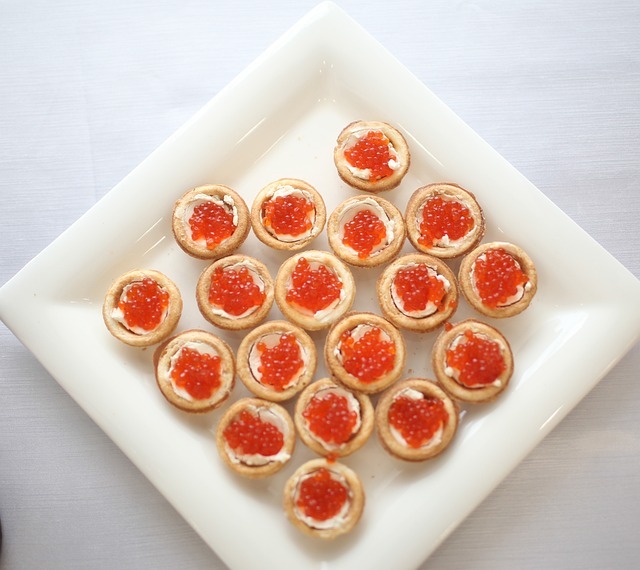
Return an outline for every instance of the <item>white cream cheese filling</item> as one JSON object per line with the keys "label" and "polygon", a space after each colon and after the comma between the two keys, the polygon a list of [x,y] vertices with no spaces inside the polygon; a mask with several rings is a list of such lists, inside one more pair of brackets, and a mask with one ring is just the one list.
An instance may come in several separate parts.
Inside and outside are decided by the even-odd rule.
{"label": "white cream cheese filling", "polygon": [[228,195],[224,195],[221,200],[219,197],[201,193],[203,194],[197,194],[187,203],[181,206],[176,215],[182,220],[183,226],[188,237],[196,244],[206,247],[206,239],[203,237],[196,240],[193,237],[193,233],[189,222],[196,208],[204,203],[209,202],[213,203],[223,208],[233,216],[233,225],[237,228],[239,219],[237,207],[232,197]]}
{"label": "white cream cheese filling", "polygon": [[363,211],[368,211],[372,213],[383,222],[387,236],[378,244],[376,244],[368,256],[372,257],[383,250],[393,241],[394,237],[395,222],[391,219],[380,205],[374,199],[366,198],[352,201],[344,208],[338,223],[338,235],[340,242],[352,252],[357,254],[358,253],[349,246],[344,244],[345,226],[354,219],[357,214]]}
{"label": "white cream cheese filling", "polygon": [[[151,330],[147,330],[137,326],[130,326],[126,321],[124,313],[119,307],[117,303],[111,312],[111,317],[131,332],[137,335],[143,336],[152,333],[164,322],[169,310],[169,304],[163,311],[159,324]],[[124,301],[125,305],[128,301],[127,295],[133,285],[136,284],[142,283],[142,280],[135,280],[126,285],[123,289],[119,301]],[[161,291],[166,292],[164,288],[159,285]],[[171,299],[169,299],[169,303],[171,303]]]}
{"label": "white cream cheese filling", "polygon": [[[343,152],[345,152],[354,146],[364,137],[370,132],[382,132],[375,129],[359,129],[351,132],[349,136],[343,145]],[[388,144],[390,158],[388,162],[389,168],[394,171],[398,170],[403,165],[393,145],[390,140]],[[352,166],[345,157],[345,164],[353,176],[365,180],[370,180],[372,174],[371,169],[362,169]]]}
{"label": "white cream cheese filling", "polygon": [[[246,268],[251,276],[253,281],[262,293],[264,292],[265,284],[260,275],[256,267],[249,260],[224,266],[223,271],[232,270],[238,270],[242,268]],[[216,315],[231,319],[240,319],[249,316],[259,309],[261,305],[252,306],[240,315],[232,315],[228,313],[220,307],[211,304],[210,308],[211,312]]]}
{"label": "white cream cheese filling", "polygon": [[[420,450],[427,450],[437,446],[442,442],[444,430],[444,423],[438,429],[431,438],[431,439],[419,447]],[[425,395],[423,393],[411,388],[406,388],[398,392],[394,397],[394,401],[400,398],[408,398],[414,400],[420,400],[425,399]],[[390,425],[390,431],[395,440],[401,445],[405,447],[410,447],[408,443],[397,429]]]}
{"label": "white cream cheese filling", "polygon": [[[531,289],[531,283],[528,279],[527,282],[523,284],[519,284],[516,288],[516,292],[505,300],[504,302],[496,304],[498,308],[507,307],[516,303],[522,299],[526,291]],[[486,261],[486,254],[483,253],[473,262],[470,274],[470,280],[474,293],[481,299],[477,286],[475,274],[475,266],[478,260]],[[521,265],[516,259],[511,256],[515,263],[517,268],[521,270]]]}
{"label": "white cream cheese filling", "polygon": [[[261,355],[262,354],[258,348],[258,343],[263,343],[267,349],[271,349],[278,345],[282,336],[289,333],[271,333],[262,336],[253,343],[249,351],[249,368],[252,375],[256,381],[262,384],[262,374],[259,369],[262,366]],[[296,384],[308,366],[310,357],[308,352],[302,344],[296,338],[296,342],[300,350],[300,356],[303,363],[299,370],[283,388],[286,389]]]}
{"label": "white cream cheese filling", "polygon": [[[427,304],[423,309],[410,311],[404,308],[404,303],[397,290],[394,279],[391,285],[391,293],[392,299],[396,307],[405,315],[409,317],[418,319],[430,316],[437,312],[439,306],[430,301]],[[435,278],[443,283],[446,293],[448,293],[451,287],[450,282],[442,275],[429,266],[427,266],[429,278]],[[400,269],[405,269],[418,266],[420,264],[410,263],[404,266]]]}
{"label": "white cream cheese filling", "polygon": [[277,233],[270,227],[265,226],[265,229],[272,235],[279,240],[288,243],[303,240],[318,233],[318,229],[315,225],[316,213],[315,204],[310,193],[305,190],[299,189],[289,185],[282,185],[267,194],[267,201],[281,197],[294,196],[303,198],[313,205],[313,210],[309,212],[307,217],[311,224],[311,227],[298,235],[283,234]]}
{"label": "white cream cheese filling", "polygon": [[[169,369],[162,373],[163,381],[170,383],[174,392],[179,396],[185,400],[192,402],[197,401],[184,389],[179,387],[173,378],[173,372],[177,362],[180,358],[184,349],[187,348],[196,351],[201,354],[205,354],[211,356],[219,356],[218,352],[213,347],[206,343],[199,341],[186,341],[170,358]],[[217,391],[214,391],[211,397],[217,396]],[[222,365],[220,371],[222,374]]]}
{"label": "white cream cheese filling", "polygon": [[[460,383],[460,370],[456,368],[447,365],[446,356],[446,352],[445,350],[444,365],[444,371],[446,375],[454,380],[464,387],[473,389],[491,386],[498,387],[502,386],[502,381],[497,377],[493,382],[468,385]],[[474,332],[474,336],[490,341],[498,345],[501,353],[504,354],[505,350],[504,344],[498,339],[492,338],[485,334]],[[455,350],[455,348],[461,344],[465,344],[468,340],[464,333],[463,334],[457,335],[449,345],[448,350]]]}
{"label": "white cream cheese filling", "polygon": [[344,488],[348,490],[348,496],[338,513],[332,517],[322,521],[315,519],[304,514],[298,505],[302,483],[315,475],[315,471],[301,476],[298,481],[293,491],[293,509],[296,517],[309,527],[320,530],[326,530],[340,527],[346,523],[351,507],[353,496],[350,486],[344,477],[330,469],[328,469],[332,480],[339,482]]}

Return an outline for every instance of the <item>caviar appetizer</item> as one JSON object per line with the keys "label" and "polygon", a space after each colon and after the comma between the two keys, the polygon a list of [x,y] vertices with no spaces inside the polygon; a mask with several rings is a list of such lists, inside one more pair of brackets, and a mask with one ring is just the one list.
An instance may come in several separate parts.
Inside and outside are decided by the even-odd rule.
{"label": "caviar appetizer", "polygon": [[239,194],[227,186],[217,184],[199,186],[185,193],[175,204],[172,216],[172,230],[178,245],[188,254],[199,259],[212,260],[232,253],[245,241],[250,228],[249,211],[247,205]]}
{"label": "caviar appetizer", "polygon": [[399,131],[387,123],[374,121],[356,121],[346,126],[339,135],[334,151],[334,161],[340,178],[349,185],[357,189],[375,193],[392,189],[398,186],[408,170],[410,163],[410,153],[405,139]]}
{"label": "caviar appetizer", "polygon": [[327,252],[310,250],[293,255],[282,264],[276,277],[275,292],[275,300],[285,317],[306,330],[320,330],[328,327],[339,319],[351,308],[355,295],[355,284],[352,274],[346,265],[335,256]]}
{"label": "caviar appetizer", "polygon": [[251,223],[255,234],[260,241],[275,249],[293,251],[299,250],[305,247],[322,232],[326,219],[326,210],[324,202],[320,194],[309,184],[301,180],[293,179],[281,179],[269,184],[260,191],[252,204],[251,213]]}
{"label": "caviar appetizer", "polygon": [[368,267],[378,266],[389,261],[397,256],[405,241],[406,233],[404,221],[399,210],[387,200],[376,196],[360,195],[345,200],[334,210],[329,219],[327,230],[329,243],[335,254],[345,262],[355,266]]}
{"label": "caviar appetizer", "polygon": [[157,384],[163,395],[172,405],[186,412],[197,413],[208,412],[217,408],[226,401],[235,385],[235,364],[232,350],[225,342],[213,334],[199,330],[188,330],[167,341],[157,349],[154,357],[155,373]]}
{"label": "caviar appetizer", "polygon": [[147,347],[165,340],[174,331],[182,312],[182,298],[176,285],[162,273],[154,270],[134,270],[117,278],[107,291],[102,308],[103,319],[108,330],[114,337],[131,346],[140,347]]}
{"label": "caviar appetizer", "polygon": [[528,307],[537,290],[537,273],[531,258],[519,247],[507,242],[490,242],[482,245],[475,249],[464,258],[459,268],[459,280],[461,291],[469,303],[479,312],[487,316],[497,318],[511,317],[520,313]]}
{"label": "caviar appetizer", "polygon": [[513,355],[509,344],[505,337],[495,328],[473,319],[468,319],[444,330],[437,338],[432,353],[432,367],[439,383],[454,399],[469,403],[483,403],[492,401],[506,389],[513,372]]}
{"label": "caviar appetizer", "polygon": [[361,518],[365,501],[364,489],[360,480],[354,471],[342,464],[324,459],[315,459],[304,464],[295,471],[285,485],[283,502],[286,515],[293,525],[305,534],[318,538],[331,540],[351,531]]}
{"label": "caviar appetizer", "polygon": [[274,294],[273,281],[265,265],[251,257],[238,254],[225,257],[214,262],[202,272],[197,284],[196,293],[198,307],[205,318],[212,324],[224,329],[239,330],[254,327],[265,319],[273,303]]}
{"label": "caviar appetizer", "polygon": [[290,399],[308,385],[316,371],[317,359],[315,343],[304,330],[287,321],[280,320],[266,322],[246,335],[239,346],[237,354],[237,371],[242,382],[256,396],[272,401],[284,401]]}
{"label": "caviar appetizer", "polygon": [[405,343],[403,337],[396,327],[382,317],[373,313],[359,312],[350,313],[331,327],[325,341],[324,356],[328,369],[336,380],[351,390],[371,394],[377,393],[387,388],[400,377],[406,361]]}
{"label": "caviar appetizer", "polygon": [[260,399],[244,398],[232,405],[221,418],[216,431],[216,442],[219,453],[225,464],[235,472],[249,478],[260,478],[269,476],[280,470],[290,460],[295,444],[295,428],[289,413],[280,405]]}
{"label": "caviar appetizer", "polygon": [[472,193],[455,184],[449,183],[437,183],[422,187],[415,191],[408,202],[405,214],[408,236],[414,247],[421,252],[440,258],[449,259],[464,255],[479,243],[485,233],[485,224],[483,211]]}
{"label": "caviar appetizer", "polygon": [[426,379],[411,378],[396,384],[382,395],[376,408],[375,419],[378,436],[385,450],[397,458],[409,461],[421,461],[429,459],[441,453],[450,443],[457,429],[458,421],[458,410],[452,399],[436,384]]}
{"label": "caviar appetizer", "polygon": [[312,383],[300,394],[295,407],[294,420],[299,435],[303,442],[315,452],[323,456],[338,457],[349,455],[364,445],[373,430],[374,424],[374,411],[368,396],[352,392],[335,384],[332,380],[325,378]]}
{"label": "caviar appetizer", "polygon": [[438,327],[451,317],[458,307],[458,290],[455,276],[443,261],[424,254],[408,254],[398,259],[387,267],[378,279],[377,288],[379,303],[384,316],[397,327],[417,332],[428,332]]}

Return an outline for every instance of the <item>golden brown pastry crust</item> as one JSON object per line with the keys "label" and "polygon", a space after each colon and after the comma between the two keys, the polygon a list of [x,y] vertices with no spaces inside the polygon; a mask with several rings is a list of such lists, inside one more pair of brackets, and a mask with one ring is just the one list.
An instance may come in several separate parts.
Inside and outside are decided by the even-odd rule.
{"label": "golden brown pastry crust", "polygon": [[[316,459],[307,462],[298,468],[288,480],[284,488],[283,501],[284,510],[289,520],[294,526],[307,535],[322,539],[331,540],[349,532],[353,529],[360,519],[364,508],[365,500],[364,490],[361,481],[354,471],[340,463],[328,461],[324,459]],[[334,528],[320,529],[309,526],[296,514],[295,497],[296,489],[300,478],[322,468],[337,473],[347,483],[350,493],[350,505],[349,510],[344,520]]]}
{"label": "golden brown pastry crust", "polygon": [[[324,356],[327,367],[334,378],[340,383],[352,390],[369,394],[373,394],[383,391],[399,378],[402,373],[406,360],[406,349],[403,336],[394,325],[382,317],[373,313],[365,312],[351,312],[331,327],[326,338],[324,350]],[[394,368],[374,382],[363,382],[351,374],[345,369],[336,352],[342,335],[346,332],[354,329],[361,325],[367,325],[379,328],[389,336],[396,349]]]}
{"label": "golden brown pastry crust", "polygon": [[[355,266],[366,267],[375,267],[390,261],[398,255],[404,243],[406,235],[405,223],[399,210],[389,201],[377,196],[369,195],[358,195],[342,202],[333,212],[329,218],[327,229],[327,233],[329,244],[334,253],[345,262]],[[360,203],[366,204],[372,201],[378,205],[383,211],[387,218],[384,223],[392,222],[393,232],[393,239],[383,248],[365,258],[360,258],[357,252],[342,242],[341,235],[342,218],[345,213],[354,206]]]}
{"label": "golden brown pastry crust", "polygon": [[[398,130],[387,123],[378,121],[355,121],[346,126],[339,135],[334,150],[334,161],[340,178],[349,185],[358,189],[374,193],[390,190],[398,186],[407,172],[410,165],[410,152],[405,138]],[[354,132],[363,130],[368,131],[380,131],[388,138],[397,153],[401,166],[389,176],[377,181],[371,181],[360,178],[354,175],[349,168],[347,160],[344,154],[344,146]]]}
{"label": "golden brown pastry crust", "polygon": [[[296,251],[305,247],[321,233],[326,221],[326,208],[322,198],[315,188],[306,182],[298,179],[283,178],[273,182],[262,188],[254,200],[252,205],[250,217],[254,233],[261,242],[277,250]],[[284,186],[290,186],[295,189],[303,191],[309,195],[315,207],[315,217],[313,225],[308,236],[294,241],[284,241],[269,231],[264,225],[262,212],[264,205],[273,195],[276,190]]]}
{"label": "golden brown pastry crust", "polygon": [[[257,396],[275,402],[280,402],[290,399],[307,386],[315,373],[317,365],[317,356],[315,343],[304,330],[290,322],[282,320],[265,323],[248,333],[241,342],[237,352],[237,371],[241,380],[250,391]],[[294,335],[298,343],[305,352],[307,360],[306,366],[297,379],[295,383],[284,390],[279,391],[272,387],[259,382],[251,370],[250,361],[251,352],[254,345],[260,341],[263,337],[274,334],[282,335],[287,333]]]}
{"label": "golden brown pastry crust", "polygon": [[[495,400],[506,388],[512,375],[514,366],[511,348],[506,338],[495,328],[474,319],[468,319],[454,325],[451,329],[442,331],[435,341],[432,353],[432,366],[437,379],[444,390],[457,400],[469,403],[485,403]],[[452,342],[467,331],[485,336],[499,344],[505,363],[505,370],[496,380],[500,385],[490,384],[475,388],[466,387],[447,374],[446,353]]]}
{"label": "golden brown pastry crust", "polygon": [[[231,188],[220,184],[209,184],[197,187],[185,193],[174,205],[172,216],[172,230],[177,243],[187,254],[200,259],[213,260],[228,255],[240,247],[247,237],[250,227],[249,210],[243,198]],[[237,212],[238,222],[234,233],[228,238],[224,240],[214,248],[210,249],[204,244],[198,243],[193,240],[184,218],[186,209],[189,203],[197,199],[198,195],[212,196],[222,200],[226,197],[232,200]]]}
{"label": "golden brown pastry crust", "polygon": [[[405,211],[405,217],[408,237],[413,246],[419,251],[443,259],[449,259],[459,257],[469,251],[479,243],[484,235],[485,229],[484,214],[474,195],[469,191],[454,183],[435,183],[417,189],[410,198]],[[435,196],[443,196],[457,199],[469,209],[474,221],[474,228],[458,244],[446,245],[436,245],[428,246],[418,242],[421,236],[420,227],[422,207],[428,199]]]}
{"label": "golden brown pastry crust", "polygon": [[[483,244],[472,251],[462,259],[459,271],[459,286],[464,296],[471,306],[483,315],[495,318],[504,318],[514,316],[525,310],[529,305],[537,290],[537,273],[533,262],[526,252],[514,244],[506,242],[491,242]],[[477,258],[491,249],[502,248],[518,262],[523,273],[528,277],[530,286],[524,289],[522,298],[512,304],[502,307],[490,307],[484,304],[473,286],[472,279],[473,267]]]}
{"label": "golden brown pastry crust", "polygon": [[[146,269],[142,270],[133,270],[122,275],[113,282],[106,293],[102,310],[103,319],[107,328],[112,335],[126,344],[136,347],[147,347],[165,340],[173,331],[177,325],[181,315],[183,304],[179,289],[168,277],[159,271]],[[151,278],[169,293],[169,304],[166,316],[159,326],[146,334],[137,334],[129,330],[112,316],[113,311],[117,306],[124,289],[130,283],[144,279]]]}

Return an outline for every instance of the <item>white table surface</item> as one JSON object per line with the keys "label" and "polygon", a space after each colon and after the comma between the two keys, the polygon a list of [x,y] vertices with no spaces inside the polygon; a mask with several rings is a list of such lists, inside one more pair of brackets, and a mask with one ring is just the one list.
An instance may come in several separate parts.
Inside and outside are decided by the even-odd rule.
{"label": "white table surface", "polygon": [[[79,217],[248,64],[313,6],[313,0],[225,3],[201,0],[85,1],[0,0],[0,284],[5,282]],[[640,277],[640,158],[640,2],[631,1],[385,1],[341,1],[341,5],[485,139],[633,273]],[[221,561],[4,326],[0,325],[0,514],[4,535],[0,559],[1,569],[60,568],[225,568]],[[421,567],[443,569],[636,568],[640,554],[640,349],[637,345]]]}

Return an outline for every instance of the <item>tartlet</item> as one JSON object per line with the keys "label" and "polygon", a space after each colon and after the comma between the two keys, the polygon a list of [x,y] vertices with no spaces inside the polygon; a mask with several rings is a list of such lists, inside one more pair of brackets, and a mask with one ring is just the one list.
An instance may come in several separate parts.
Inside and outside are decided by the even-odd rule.
{"label": "tartlet", "polygon": [[[334,150],[334,162],[340,177],[347,184],[355,188],[366,191],[376,193],[393,189],[399,185],[408,170],[410,163],[410,152],[404,136],[395,128],[387,123],[376,121],[355,121],[346,126],[339,135]],[[375,155],[375,159],[371,161],[371,155]]]}
{"label": "tartlet", "polygon": [[165,340],[173,332],[181,316],[183,303],[179,289],[165,274],[155,270],[144,269],[131,271],[120,276],[110,286],[105,296],[102,311],[103,319],[108,330],[114,337],[131,346],[138,347],[147,347]]}

